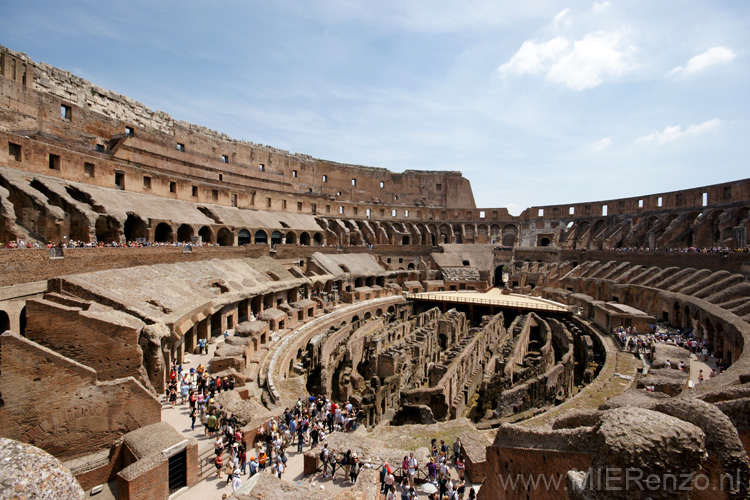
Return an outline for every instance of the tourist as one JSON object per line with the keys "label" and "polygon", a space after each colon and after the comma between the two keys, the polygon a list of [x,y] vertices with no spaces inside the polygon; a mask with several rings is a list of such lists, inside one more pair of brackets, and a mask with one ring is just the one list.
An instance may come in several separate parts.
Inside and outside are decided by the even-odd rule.
{"label": "tourist", "polygon": [[215,466],[217,470],[218,474],[218,478],[220,479],[222,478],[223,458],[221,454],[217,454],[215,461]]}
{"label": "tourist", "polygon": [[408,473],[410,488],[414,488],[415,481],[414,483],[418,463],[412,452],[408,461]]}
{"label": "tourist", "polygon": [[456,461],[456,467],[458,472],[459,480],[463,480],[464,478],[465,461],[464,460],[460,453]]}
{"label": "tourist", "polygon": [[226,485],[232,482],[233,472],[235,469],[230,459],[229,461],[225,461]]}
{"label": "tourist", "polygon": [[396,500],[396,495],[392,488],[386,493],[386,500]]}
{"label": "tourist", "polygon": [[182,379],[181,384],[180,390],[181,394],[181,404],[185,404],[187,400],[190,387],[189,382],[187,379],[187,374],[185,374]]}
{"label": "tourist", "polygon": [[223,451],[224,447],[223,439],[221,435],[218,435],[214,443],[215,453],[216,455],[220,455]]}
{"label": "tourist", "polygon": [[408,500],[410,488],[408,484],[408,479],[409,478],[405,477],[404,478],[400,484],[400,488],[399,486],[400,492],[401,500]]}
{"label": "tourist", "polygon": [[357,478],[360,471],[360,465],[356,454],[352,454],[352,463],[350,471],[350,479],[352,483],[356,483]]}
{"label": "tourist", "polygon": [[177,391],[176,382],[171,382],[168,389],[168,396],[169,404],[170,402],[172,408],[175,408],[176,404],[177,396]]}
{"label": "tourist", "polygon": [[278,461],[275,466],[275,474],[280,480],[281,478],[285,468],[284,464],[282,461]]}
{"label": "tourist", "polygon": [[240,475],[240,471],[239,469],[234,471],[232,482],[232,488],[233,492],[237,492],[240,487],[241,487],[242,483],[241,477]]}
{"label": "tourist", "polygon": [[335,473],[337,464],[337,460],[335,454],[335,450],[331,450],[330,456],[329,459],[329,463],[331,470],[331,479],[335,479]]}
{"label": "tourist", "polygon": [[326,443],[321,451],[320,455],[320,459],[322,463],[323,469],[323,478],[328,477],[328,472],[327,474],[328,469],[329,455],[328,444]]}
{"label": "tourist", "polygon": [[448,483],[447,475],[441,471],[438,477],[438,489],[440,498],[443,498],[447,490],[447,481]]}
{"label": "tourist", "polygon": [[456,486],[456,491],[458,496],[458,500],[463,500],[463,499],[465,492],[466,485],[464,480],[462,478]]}
{"label": "tourist", "polygon": [[388,470],[384,480],[384,492],[387,494],[391,493],[395,496],[394,490],[395,482],[395,478],[390,470]]}
{"label": "tourist", "polygon": [[[437,479],[437,472],[438,468],[435,462],[435,457],[430,457],[429,463],[427,464],[428,476],[428,482],[435,483]],[[433,446],[434,449],[437,450],[437,446]]]}
{"label": "tourist", "polygon": [[460,455],[461,447],[460,441],[458,437],[457,436],[453,445],[453,457],[454,463],[455,463],[459,455]]}
{"label": "tourist", "polygon": [[[350,473],[352,458],[352,451],[348,449],[344,455],[343,463],[345,472],[344,473],[344,477],[345,481],[350,481]],[[384,467],[388,468],[387,467],[387,461]]]}
{"label": "tourist", "polygon": [[239,469],[241,470],[242,474],[246,474],[247,460],[247,456],[244,445],[240,446],[238,455]]}

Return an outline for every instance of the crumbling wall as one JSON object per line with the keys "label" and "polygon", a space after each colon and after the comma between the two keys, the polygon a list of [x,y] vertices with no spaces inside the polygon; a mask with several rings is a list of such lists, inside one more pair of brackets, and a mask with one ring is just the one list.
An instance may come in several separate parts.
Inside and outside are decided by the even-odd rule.
{"label": "crumbling wall", "polygon": [[26,337],[95,370],[100,380],[110,380],[131,376],[150,387],[143,365],[144,354],[139,344],[139,340],[143,323],[131,316],[124,322],[124,316],[111,311],[112,319],[108,322],[104,313],[96,314],[80,308],[52,302],[44,299],[27,300],[27,318]]}
{"label": "crumbling wall", "polygon": [[0,385],[4,404],[0,408],[0,419],[3,423],[1,434],[6,437],[33,444],[62,459],[79,457],[110,446],[125,433],[161,420],[161,404],[146,388],[131,377],[99,382],[94,370],[13,333],[7,332],[0,337]]}

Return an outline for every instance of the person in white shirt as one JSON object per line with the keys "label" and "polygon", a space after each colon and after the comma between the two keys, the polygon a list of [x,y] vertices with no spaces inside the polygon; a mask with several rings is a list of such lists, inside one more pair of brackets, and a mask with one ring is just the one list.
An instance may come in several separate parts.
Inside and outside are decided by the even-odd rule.
{"label": "person in white shirt", "polygon": [[408,461],[409,486],[414,489],[414,481],[417,467],[418,463],[412,452]]}
{"label": "person in white shirt", "polygon": [[240,475],[241,473],[239,469],[238,469],[234,471],[232,482],[232,488],[233,492],[235,492],[241,487],[242,483],[241,477]]}

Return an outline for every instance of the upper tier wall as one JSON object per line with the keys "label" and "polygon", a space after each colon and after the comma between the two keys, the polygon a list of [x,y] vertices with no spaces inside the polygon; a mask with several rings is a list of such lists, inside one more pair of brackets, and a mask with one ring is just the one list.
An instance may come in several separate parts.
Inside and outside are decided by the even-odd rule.
{"label": "upper tier wall", "polygon": [[[35,63],[25,55],[0,46],[0,73],[3,77],[2,94],[10,113],[0,121],[0,127],[10,131],[36,132],[41,131],[76,142],[88,142],[92,151],[108,142],[115,158],[129,163],[150,166],[176,174],[202,177],[204,181],[225,182],[240,188],[260,187],[290,193],[315,195],[347,202],[357,201],[412,206],[475,207],[470,183],[456,171],[423,171],[409,170],[397,174],[386,169],[360,166],[315,159],[308,155],[291,153],[272,147],[234,139],[210,129],[174,119],[167,113],[152,110],[137,101],[102,88],[70,73],[43,63]],[[273,184],[259,187],[253,180]]]}
{"label": "upper tier wall", "polygon": [[[510,216],[505,208],[476,208],[470,184],[459,172],[413,171],[394,173],[386,169],[342,164],[235,139],[210,129],[174,119],[166,113],[152,110],[137,101],[101,88],[66,71],[30,60],[26,55],[0,46],[0,139],[8,142],[7,162],[0,152],[0,163],[27,172],[42,173],[74,181],[186,201],[265,210],[320,215],[333,218],[419,220],[438,224],[460,222],[468,225],[465,229],[456,223],[439,231],[447,235],[436,242],[470,242],[475,233],[492,232],[480,226],[485,223],[522,224],[521,233],[510,227],[509,245],[538,246],[549,244],[575,248],[607,248],[623,246],[648,246],[654,248],[697,246],[744,246],[746,238],[735,233],[728,221],[715,238],[708,232],[708,222],[691,241],[681,226],[665,230],[670,221],[666,214],[681,212],[686,221],[703,210],[737,207],[750,199],[750,179],[685,190],[623,199],[528,208],[520,217]],[[618,217],[650,217],[663,214],[664,228],[657,228],[654,243],[649,245],[650,222],[641,230],[634,221],[622,225]],[[568,222],[584,221],[575,233],[565,230]],[[491,240],[506,245],[505,229]],[[585,223],[605,225],[587,233]]]}

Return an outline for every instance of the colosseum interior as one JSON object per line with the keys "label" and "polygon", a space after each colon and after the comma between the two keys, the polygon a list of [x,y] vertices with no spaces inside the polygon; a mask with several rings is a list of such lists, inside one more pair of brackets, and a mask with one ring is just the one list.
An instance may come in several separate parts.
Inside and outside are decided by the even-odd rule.
{"label": "colosseum interior", "polygon": [[[361,408],[356,431],[331,433],[325,442],[337,450],[355,450],[364,467],[355,484],[310,489],[321,477],[320,444],[302,454],[288,453],[300,473],[296,480],[258,473],[230,498],[378,498],[380,467],[388,459],[400,483],[402,457],[413,452],[422,467],[429,461],[431,437],[459,444],[468,480],[481,499],[750,498],[750,354],[743,349],[750,340],[750,179],[632,198],[529,207],[516,217],[501,207],[476,207],[469,180],[456,171],[394,171],[322,160],[240,140],[172,117],[15,51],[0,46],[0,263],[0,436],[40,448],[66,465],[84,490],[119,499],[165,499],[176,492],[184,495],[215,479],[213,441],[189,428],[186,410],[176,426],[164,397],[173,361],[187,369],[203,363],[211,374],[233,380],[235,388],[215,396],[243,431],[243,443],[252,448],[260,427],[311,394]],[[507,482],[522,473],[561,480],[541,488]],[[643,344],[633,350],[613,331],[622,327],[637,331]],[[644,488],[636,472],[655,476],[655,488]],[[658,330],[664,338],[649,344],[647,336]]]}

